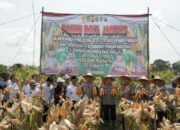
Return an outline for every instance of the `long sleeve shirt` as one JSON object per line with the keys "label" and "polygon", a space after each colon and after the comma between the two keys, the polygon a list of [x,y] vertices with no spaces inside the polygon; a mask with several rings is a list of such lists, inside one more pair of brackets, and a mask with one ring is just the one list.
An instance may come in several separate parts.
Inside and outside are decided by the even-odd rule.
{"label": "long sleeve shirt", "polygon": [[122,85],[122,92],[121,97],[125,98],[129,100],[133,99],[132,98],[132,95],[133,91],[136,91],[131,89],[133,88],[130,87],[130,85]]}
{"label": "long sleeve shirt", "polygon": [[112,85],[110,84],[106,85],[103,85],[102,88],[104,89],[105,93],[105,95],[101,98],[102,100],[103,105],[115,105],[115,97],[111,95],[112,87]]}
{"label": "long sleeve shirt", "polygon": [[87,97],[90,99],[94,99],[95,96],[93,94],[93,87],[95,87],[97,86],[93,83],[86,83],[82,85],[83,89],[83,95],[89,96]]}
{"label": "long sleeve shirt", "polygon": [[9,82],[10,94],[10,102],[13,102],[13,100],[17,99],[17,96],[19,92],[19,86],[15,83],[11,81]]}
{"label": "long sleeve shirt", "polygon": [[40,89],[36,87],[37,88],[33,89],[29,86],[30,87],[26,88],[25,98],[26,97],[27,98],[31,98],[35,96],[37,96],[40,91]]}
{"label": "long sleeve shirt", "polygon": [[51,104],[52,102],[53,104],[54,98],[54,86],[52,84],[49,86],[48,87],[46,83],[42,85],[43,87],[43,91],[45,103],[44,105],[48,105],[47,106]]}
{"label": "long sleeve shirt", "polygon": [[29,84],[27,84],[22,87],[22,91],[23,91],[25,95],[27,94],[30,88]]}
{"label": "long sleeve shirt", "polygon": [[66,90],[66,97],[69,97],[72,101],[76,101],[80,100],[82,96],[80,94],[80,96],[76,94],[76,86],[75,86],[72,84],[68,86]]}

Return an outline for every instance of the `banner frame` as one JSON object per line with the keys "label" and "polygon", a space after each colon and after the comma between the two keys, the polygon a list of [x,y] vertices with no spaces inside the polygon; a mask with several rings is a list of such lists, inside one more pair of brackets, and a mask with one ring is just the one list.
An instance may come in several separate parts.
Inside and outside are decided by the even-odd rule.
{"label": "banner frame", "polygon": [[[147,20],[147,40],[148,38],[147,43],[147,77],[151,78],[150,77],[150,56],[149,52],[150,54],[149,45],[149,16],[152,14],[149,14],[149,8],[148,6],[147,13],[141,14],[121,14],[123,15],[119,14],[121,15],[115,14],[102,14],[105,15],[110,15],[121,16],[125,16],[125,17],[127,16],[132,18],[137,17],[142,17],[146,16],[148,17]],[[42,49],[43,35],[42,33],[43,29],[43,17],[44,13],[46,15],[60,15],[58,16],[62,15],[60,16],[67,15],[74,15],[74,13],[60,13],[48,12],[44,12],[44,7],[42,7],[41,16],[42,14],[41,27],[41,36],[40,51],[40,61],[39,59],[40,63],[39,74],[42,75],[51,75],[49,74],[42,73],[41,66],[42,68],[41,58],[42,60],[42,51],[43,47]],[[66,33],[69,35],[71,34]],[[98,14],[93,14],[96,15]],[[60,75],[59,73],[58,75]]]}

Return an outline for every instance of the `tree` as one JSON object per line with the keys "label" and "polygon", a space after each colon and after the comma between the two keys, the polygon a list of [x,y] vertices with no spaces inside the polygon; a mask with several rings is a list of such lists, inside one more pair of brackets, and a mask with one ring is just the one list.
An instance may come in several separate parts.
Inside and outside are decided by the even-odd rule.
{"label": "tree", "polygon": [[178,61],[174,63],[173,62],[172,67],[173,71],[177,74],[180,74],[180,61]]}
{"label": "tree", "polygon": [[18,69],[22,69],[24,65],[20,63],[17,63],[13,65],[10,67],[11,72],[12,71],[17,71]]}
{"label": "tree", "polygon": [[173,71],[168,70],[164,71],[152,72],[149,74],[156,76],[154,77],[159,76],[164,80],[165,80],[166,84],[169,85],[170,84],[172,79],[177,76],[172,72]]}
{"label": "tree", "polygon": [[9,76],[9,71],[7,66],[5,65],[0,64],[0,80],[3,79],[7,79]]}
{"label": "tree", "polygon": [[161,71],[171,70],[171,63],[169,61],[165,61],[161,59],[157,59],[159,60],[155,60],[152,65],[153,67],[153,71],[154,71],[158,72]]}
{"label": "tree", "polygon": [[8,71],[8,67],[5,65],[0,64],[0,73],[7,73]]}
{"label": "tree", "polygon": [[13,69],[11,70],[11,74],[15,74],[19,80],[19,86],[22,87],[22,84],[23,86],[25,80],[30,80],[32,75],[36,74],[40,74],[39,73],[38,67],[26,65],[19,66],[13,65]]}

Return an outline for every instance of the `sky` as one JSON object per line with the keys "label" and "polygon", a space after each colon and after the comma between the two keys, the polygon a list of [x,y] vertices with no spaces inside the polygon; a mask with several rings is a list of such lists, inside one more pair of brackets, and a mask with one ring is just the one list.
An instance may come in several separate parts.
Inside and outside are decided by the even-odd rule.
{"label": "sky", "polygon": [[[148,6],[152,15],[150,18],[149,29],[150,61],[150,63],[157,59],[169,60],[172,64],[180,59],[180,31],[175,30],[162,23],[167,23],[175,28],[180,30],[180,7],[179,9],[180,1],[178,0],[0,0],[0,51],[0,64],[11,65],[15,63],[20,63],[32,65],[39,65],[40,50],[41,12],[43,6],[45,11],[50,12],[67,13],[104,14],[142,14],[147,13]],[[171,43],[178,52],[175,51],[167,40],[162,34],[155,24],[152,20],[153,18],[167,37]],[[32,16],[24,19],[12,22],[6,23],[9,21],[22,17],[32,15]],[[35,50],[34,63],[33,60],[33,48],[35,42]],[[36,15],[33,18],[33,7]],[[34,18],[36,21],[36,27],[34,27]]]}

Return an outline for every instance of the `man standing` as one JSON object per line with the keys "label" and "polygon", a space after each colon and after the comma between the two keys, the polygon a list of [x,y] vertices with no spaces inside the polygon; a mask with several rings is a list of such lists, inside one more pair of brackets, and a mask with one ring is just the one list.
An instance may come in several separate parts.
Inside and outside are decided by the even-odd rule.
{"label": "man standing", "polygon": [[131,87],[130,88],[131,78],[127,75],[122,75],[124,76],[120,76],[121,84],[121,97],[129,100],[132,100],[132,95],[133,91]]}
{"label": "man standing", "polygon": [[70,80],[70,76],[68,75],[66,75],[64,76],[65,84],[63,85],[68,86],[69,86]]}
{"label": "man standing", "polygon": [[135,87],[137,87],[135,92],[137,95],[137,91],[139,93],[141,93],[141,97],[137,96],[138,97],[134,96],[137,98],[139,98],[135,100],[139,102],[144,101],[148,101],[149,100],[150,90],[150,86],[149,85],[150,83],[148,78],[144,76],[143,75],[140,79],[139,77],[139,84]]}
{"label": "man standing", "polygon": [[167,89],[170,94],[175,94],[175,90],[177,86],[177,84],[173,81],[175,80],[172,80],[170,85]]}
{"label": "man standing", "polygon": [[82,86],[83,92],[83,96],[86,95],[87,95],[89,99],[93,99],[97,96],[98,92],[98,90],[96,84],[94,82],[95,78],[91,73],[88,73],[82,77],[85,79],[85,82]]}
{"label": "man standing", "polygon": [[30,80],[32,81],[29,81],[29,85],[27,90],[25,94],[26,99],[27,98],[31,98],[38,95],[39,91],[40,91],[39,88],[38,89],[34,80]]}
{"label": "man standing", "polygon": [[22,92],[26,95],[28,93],[30,86],[29,87],[30,83],[29,85],[30,81],[27,79],[25,79],[23,83]]}
{"label": "man standing", "polygon": [[106,75],[108,76],[104,77],[104,84],[101,86],[100,91],[104,91],[102,95],[101,93],[102,107],[104,117],[103,115],[104,122],[105,121],[111,121],[112,125],[116,125],[113,123],[115,123],[116,117],[116,111],[115,98],[116,90],[114,84],[113,86],[114,78],[110,75]]}
{"label": "man standing", "polygon": [[52,77],[48,77],[45,84],[42,85],[43,89],[44,101],[44,109],[43,122],[46,122],[47,114],[47,110],[48,112],[49,108],[54,101],[53,102],[54,98],[54,90],[53,81]]}
{"label": "man standing", "polygon": [[67,87],[66,94],[66,98],[70,98],[73,102],[73,104],[74,104],[81,99],[82,95],[77,95],[76,91],[77,87],[78,78],[76,76],[72,76],[71,79],[72,84],[71,84]]}
{"label": "man standing", "polygon": [[39,76],[37,74],[33,74],[35,75],[32,75],[32,80],[34,80],[36,84],[36,86],[39,90],[41,86],[40,85],[39,80]]}
{"label": "man standing", "polygon": [[[165,95],[166,93],[166,89],[167,91],[166,85],[165,87],[166,83],[165,80],[162,79],[158,76],[157,76],[150,82],[154,83],[155,86],[157,86],[157,92],[155,93],[159,94],[162,93],[160,94]],[[167,111],[162,110],[161,108],[157,108],[156,110],[158,117],[157,124],[159,125],[161,121],[162,123],[163,117],[167,118]]]}
{"label": "man standing", "polygon": [[64,92],[64,88],[65,90],[64,85],[64,80],[62,78],[58,78],[57,81],[57,85],[54,90],[54,101],[55,105],[59,104],[60,103],[59,100],[60,102],[60,97],[64,98],[65,97]]}
{"label": "man standing", "polygon": [[7,76],[6,75],[8,74],[4,73],[3,72],[2,77],[0,74],[0,90],[4,90],[4,89],[7,85],[6,80],[7,82]]}
{"label": "man standing", "polygon": [[66,74],[64,77],[64,97],[66,100],[66,90],[67,88],[70,84],[70,76]]}
{"label": "man standing", "polygon": [[12,75],[10,78],[9,84],[10,92],[10,108],[14,102],[14,100],[17,100],[18,98],[19,90],[19,86],[17,84],[18,79],[17,79],[15,75]]}
{"label": "man standing", "polygon": [[1,89],[3,93],[3,96],[2,105],[5,101],[6,103],[9,99],[10,94],[9,96],[10,93],[10,88],[6,86],[8,86],[8,84],[9,74],[5,73],[4,73],[2,77],[3,80],[0,81],[0,89]]}

